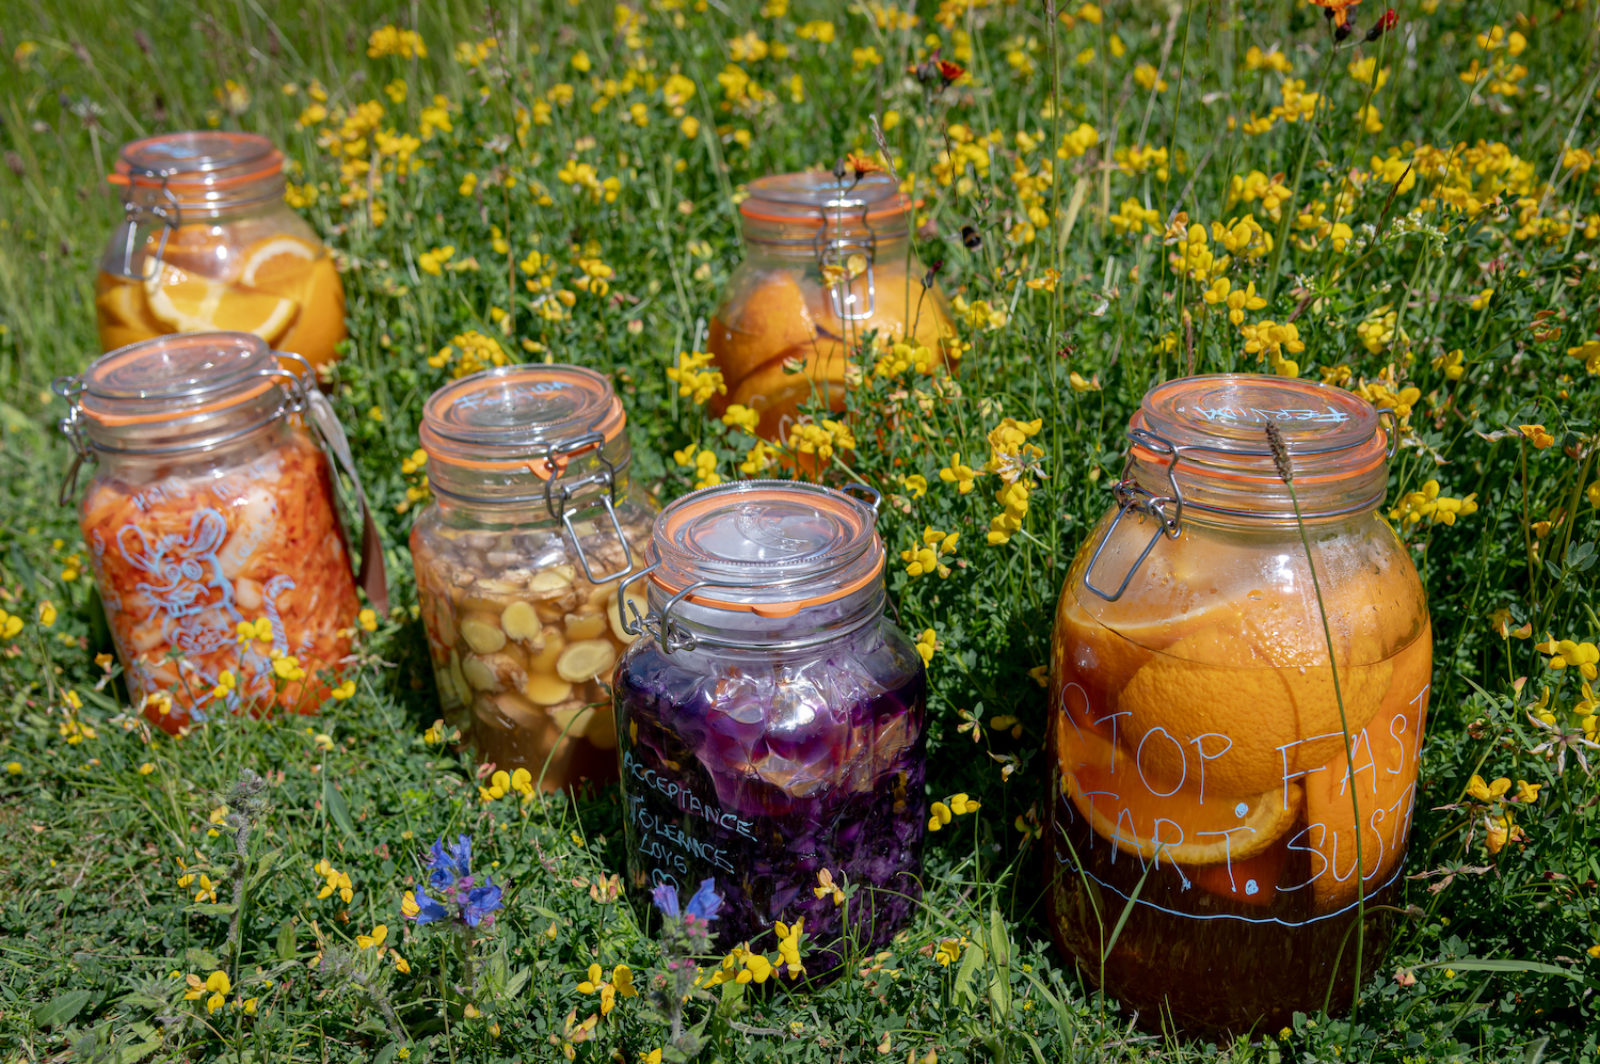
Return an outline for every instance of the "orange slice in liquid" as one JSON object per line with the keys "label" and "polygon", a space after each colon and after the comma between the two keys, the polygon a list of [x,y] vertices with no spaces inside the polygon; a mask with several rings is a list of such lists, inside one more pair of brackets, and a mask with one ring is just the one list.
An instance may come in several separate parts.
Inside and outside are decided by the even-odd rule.
{"label": "orange slice in liquid", "polygon": [[1368,894],[1379,888],[1400,857],[1415,799],[1414,786],[1432,668],[1430,627],[1393,659],[1393,678],[1374,717],[1353,735],[1349,760],[1342,745],[1326,764],[1304,776],[1308,824],[1299,845],[1313,850],[1311,888],[1318,907],[1326,911],[1340,908],[1357,900],[1356,805],[1362,822],[1360,863]]}
{"label": "orange slice in liquid", "polygon": [[1172,786],[1142,773],[1136,756],[1094,732],[1078,730],[1064,714],[1058,716],[1057,746],[1064,792],[1096,833],[1122,850],[1145,859],[1164,857],[1174,864],[1204,866],[1245,861],[1263,852],[1287,832],[1300,811],[1301,795],[1299,785],[1273,787],[1246,800],[1202,793],[1186,785]]}
{"label": "orange slice in liquid", "polygon": [[172,266],[163,266],[152,279],[145,283],[144,290],[150,313],[170,330],[178,332],[239,331],[254,333],[270,343],[279,339],[294,319],[299,307],[295,300],[238,288],[192,275]]}
{"label": "orange slice in liquid", "polygon": [[318,257],[319,249],[303,240],[288,235],[279,235],[260,240],[247,249],[241,263],[239,283],[247,287],[291,298],[300,298],[312,265]]}

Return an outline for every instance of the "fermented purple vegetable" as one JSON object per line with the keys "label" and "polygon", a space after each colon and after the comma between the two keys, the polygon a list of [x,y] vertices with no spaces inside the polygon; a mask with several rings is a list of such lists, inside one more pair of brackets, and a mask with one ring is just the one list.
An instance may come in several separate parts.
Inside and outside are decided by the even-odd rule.
{"label": "fermented purple vegetable", "polygon": [[[615,688],[631,872],[637,888],[670,881],[682,891],[711,875],[725,900],[716,928],[719,949],[750,940],[759,950],[775,922],[805,919],[808,976],[824,977],[841,962],[840,940],[847,908],[850,949],[880,949],[909,919],[920,893],[920,851],[925,819],[925,672],[908,638],[882,619],[804,657],[775,661],[770,657],[702,651],[665,654],[650,639],[637,642],[618,669]],[[814,892],[824,867],[836,881],[863,887],[843,908]]]}

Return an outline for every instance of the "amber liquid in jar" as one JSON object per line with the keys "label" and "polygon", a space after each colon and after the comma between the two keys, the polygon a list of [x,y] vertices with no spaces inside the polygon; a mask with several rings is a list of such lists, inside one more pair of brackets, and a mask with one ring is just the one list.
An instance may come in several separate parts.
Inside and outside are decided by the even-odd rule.
{"label": "amber liquid in jar", "polygon": [[[1182,537],[1150,557],[1140,582],[1112,605],[1087,597],[1080,557],[1058,605],[1053,650],[1054,855],[1046,904],[1059,944],[1152,1026],[1169,1022],[1196,1033],[1279,1028],[1295,1010],[1348,1007],[1357,977],[1357,912],[1365,905],[1360,977],[1367,978],[1385,949],[1416,792],[1417,759],[1431,676],[1431,632],[1414,571],[1394,546],[1393,534],[1369,515],[1343,528],[1312,535],[1331,632],[1324,635],[1304,559],[1285,546],[1187,523]],[[1111,545],[1142,547],[1154,523],[1128,519]],[[1133,909],[1108,956],[1106,944],[1127,906]],[[1338,697],[1326,650],[1330,634],[1338,667]]]}
{"label": "amber liquid in jar", "polygon": [[[277,349],[299,354],[315,368],[336,360],[336,345],[347,337],[344,290],[332,258],[325,248],[294,236],[271,235],[245,247],[229,247],[230,236],[219,227],[196,225],[175,230],[154,277],[147,280],[100,270],[96,280],[96,315],[101,349],[107,351],[169,333],[235,330],[255,333]],[[156,243],[153,238],[146,249],[153,255]]]}
{"label": "amber liquid in jar", "polygon": [[434,500],[419,513],[410,538],[421,611],[445,719],[459,727],[481,759],[507,771],[524,768],[545,791],[618,777],[617,735],[609,688],[617,659],[631,641],[618,585],[642,564],[639,549],[649,538],[653,508],[628,474],[631,461],[623,408],[606,376],[577,366],[543,364],[502,366],[459,379],[435,391],[425,406],[420,434]]}
{"label": "amber liquid in jar", "polygon": [[[337,359],[336,345],[346,337],[344,292],[334,261],[313,229],[285,203],[284,156],[264,136],[219,130],[170,132],[123,144],[110,181],[121,189],[123,217],[108,241],[96,282],[96,316],[102,350],[108,351],[166,334],[234,331],[254,333],[277,350],[298,355],[315,370]],[[286,370],[300,365],[285,359]]]}
{"label": "amber liquid in jar", "polygon": [[825,172],[772,175],[750,183],[751,196],[739,205],[748,254],[730,279],[710,323],[707,344],[728,391],[711,399],[712,412],[719,415],[730,405],[742,405],[760,414],[758,433],[765,438],[783,440],[803,405],[813,401],[835,413],[845,410],[849,374],[869,333],[885,344],[900,342],[928,349],[931,365],[953,359],[955,331],[942,292],[924,285],[925,269],[912,252],[909,234],[910,203],[884,175],[841,182]]}

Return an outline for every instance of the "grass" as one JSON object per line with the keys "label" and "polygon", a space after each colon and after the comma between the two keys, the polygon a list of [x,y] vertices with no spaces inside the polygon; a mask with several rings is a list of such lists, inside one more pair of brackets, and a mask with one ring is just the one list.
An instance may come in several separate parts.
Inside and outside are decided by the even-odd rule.
{"label": "grass", "polygon": [[[692,486],[674,451],[708,447],[731,478],[751,442],[676,393],[663,374],[680,351],[701,350],[718,292],[741,256],[734,194],[748,179],[876,152],[871,114],[921,201],[917,247],[961,308],[967,353],[959,381],[871,372],[852,404],[900,415],[842,459],[888,497],[880,527],[893,558],[926,527],[962,533],[947,581],[891,569],[890,590],[904,628],[935,631],[929,800],[967,791],[983,806],[930,838],[923,914],[887,954],[816,994],[753,993],[735,983],[685,1006],[707,1059],[1172,1060],[1591,1059],[1600,982],[1596,783],[1578,757],[1593,711],[1595,487],[1600,360],[1600,193],[1594,161],[1600,38],[1595,5],[1427,0],[1376,42],[1362,40],[1381,12],[1363,7],[1346,42],[1310,4],[919,5],[915,28],[881,5],[687,3],[380,6],[90,3],[12,8],[0,33],[0,346],[4,361],[0,607],[19,620],[0,648],[0,1060],[637,1060],[667,1045],[670,1016],[634,997],[584,1029],[598,999],[577,989],[591,963],[632,966],[642,987],[663,959],[640,898],[613,893],[625,857],[616,795],[482,801],[471,760],[423,734],[437,715],[404,544],[421,476],[405,472],[423,399],[459,366],[460,336],[476,329],[513,358],[553,357],[613,372],[627,404],[639,475],[665,500]],[[1426,584],[1436,632],[1433,694],[1399,933],[1352,1019],[1317,1015],[1222,1046],[1139,1028],[1051,948],[1036,890],[1048,788],[1044,696],[1027,671],[1047,662],[1050,619],[1066,568],[1120,473],[1126,419],[1150,384],[1185,372],[1292,369],[1361,392],[1404,427],[1388,501]],[[267,133],[295,160],[303,212],[342,256],[351,345],[332,389],[384,528],[397,609],[366,642],[356,696],[317,717],[219,721],[175,743],[141,726],[95,655],[108,649],[72,510],[54,506],[67,456],[48,383],[94,356],[92,267],[119,209],[103,181],[120,142],[160,130],[215,124]],[[428,843],[464,831],[508,891],[501,919],[475,941],[407,923],[398,909]],[[1007,544],[984,542],[1000,505],[992,473],[963,495],[937,476],[956,452],[977,468],[1002,417],[1042,420],[1027,512]],[[368,35],[392,22],[419,32],[428,55],[367,57]],[[909,75],[936,47],[971,73],[948,89]],[[419,137],[410,174],[377,145],[387,130]],[[380,181],[340,174],[339,158],[358,135]],[[1232,323],[1213,278],[1266,300]],[[216,1012],[184,992],[221,970],[231,984]],[[382,923],[409,969],[356,940]],[[614,268],[605,296],[577,284],[594,258]],[[340,127],[368,99],[385,109],[373,131]],[[673,71],[693,80],[694,96],[669,104],[661,87]],[[319,899],[324,859],[353,886]],[[421,136],[437,94],[451,127]],[[421,256],[448,245],[455,253],[436,277]],[[571,158],[592,166],[594,182],[562,180]]]}

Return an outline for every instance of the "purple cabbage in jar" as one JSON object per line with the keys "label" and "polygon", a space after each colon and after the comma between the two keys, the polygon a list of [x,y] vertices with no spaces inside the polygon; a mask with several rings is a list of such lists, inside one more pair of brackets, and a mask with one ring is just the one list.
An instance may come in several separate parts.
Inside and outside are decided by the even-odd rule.
{"label": "purple cabbage in jar", "polygon": [[[615,692],[631,877],[637,889],[671,882],[682,892],[711,876],[725,901],[715,928],[720,950],[749,940],[756,949],[770,948],[773,923],[805,920],[807,977],[829,979],[850,950],[876,951],[907,923],[921,893],[921,844],[925,828],[925,671],[911,641],[882,617],[833,642],[786,656],[708,648],[666,654],[650,639],[637,640],[617,670]],[[823,868],[839,883],[861,887],[842,907],[815,892]]]}

